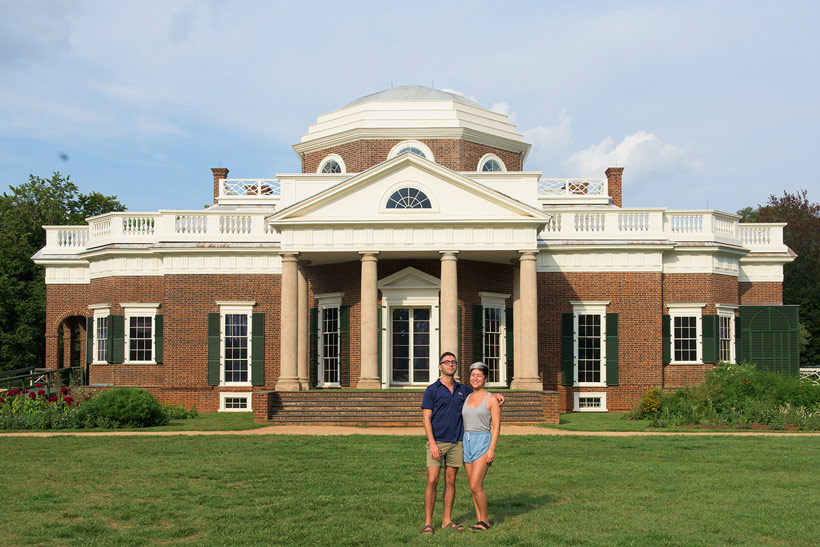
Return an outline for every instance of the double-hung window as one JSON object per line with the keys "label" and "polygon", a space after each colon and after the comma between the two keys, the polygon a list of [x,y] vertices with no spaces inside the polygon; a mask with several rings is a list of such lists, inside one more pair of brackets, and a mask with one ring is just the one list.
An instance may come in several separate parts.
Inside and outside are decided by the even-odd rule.
{"label": "double-hung window", "polygon": [[606,386],[606,307],[609,302],[572,302],[575,338],[574,343],[575,368],[574,385],[579,386]]}
{"label": "double-hung window", "polygon": [[252,324],[251,320],[252,306],[225,306],[221,310],[222,344],[222,379],[224,385],[250,385],[251,351]]}
{"label": "double-hung window", "polygon": [[316,373],[317,385],[321,387],[337,387],[341,385],[341,363],[340,359],[341,337],[341,308],[343,292],[328,294],[316,295],[318,311],[318,328],[316,344],[317,354],[317,369]]}
{"label": "double-hung window", "polygon": [[124,313],[124,342],[125,346],[124,357],[124,362],[134,364],[156,364],[156,350],[155,346],[156,322],[158,303],[121,303]]}
{"label": "double-hung window", "polygon": [[511,296],[507,294],[501,294],[481,292],[480,296],[482,305],[482,359],[488,368],[488,385],[506,386],[507,380],[507,366],[506,345],[507,327],[505,302]]}
{"label": "double-hung window", "polygon": [[108,346],[109,342],[110,316],[111,304],[101,304],[90,306],[93,312],[92,332],[91,335],[93,342],[91,349],[92,353],[91,362],[97,364],[105,364],[109,362],[110,350]]}
{"label": "double-hung window", "polygon": [[735,312],[738,308],[737,306],[729,305],[716,304],[718,315],[718,360],[725,362],[734,363],[736,358],[735,353]]}
{"label": "double-hung window", "polygon": [[671,364],[697,364],[702,363],[703,356],[702,331],[702,310],[706,303],[665,303],[669,311],[671,329],[670,336],[671,349],[670,347]]}

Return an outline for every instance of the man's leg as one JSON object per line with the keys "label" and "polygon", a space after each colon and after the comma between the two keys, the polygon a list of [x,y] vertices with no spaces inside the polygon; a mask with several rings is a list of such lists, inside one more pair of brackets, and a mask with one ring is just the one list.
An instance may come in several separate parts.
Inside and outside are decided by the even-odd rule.
{"label": "man's leg", "polygon": [[452,520],[451,515],[454,504],[455,492],[455,484],[458,468],[447,466],[445,469],[445,485],[443,495],[443,500],[444,508],[442,525],[449,524]]}
{"label": "man's leg", "polygon": [[427,482],[425,490],[425,525],[429,525],[432,526],[432,520],[437,488],[441,467],[439,466],[427,466]]}

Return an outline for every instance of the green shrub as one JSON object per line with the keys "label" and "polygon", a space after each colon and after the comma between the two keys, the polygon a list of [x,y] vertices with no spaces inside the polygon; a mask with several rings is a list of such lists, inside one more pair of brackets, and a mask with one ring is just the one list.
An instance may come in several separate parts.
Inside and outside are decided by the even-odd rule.
{"label": "green shrub", "polygon": [[163,407],[169,419],[169,420],[180,419],[190,419],[195,418],[199,415],[194,404],[190,410],[186,410],[184,406],[172,404],[165,404]]}
{"label": "green shrub", "polygon": [[149,393],[137,388],[115,388],[100,393],[85,406],[89,406],[89,412],[119,427],[125,426],[130,427],[147,427],[167,424],[169,420],[168,415],[161,404]]}

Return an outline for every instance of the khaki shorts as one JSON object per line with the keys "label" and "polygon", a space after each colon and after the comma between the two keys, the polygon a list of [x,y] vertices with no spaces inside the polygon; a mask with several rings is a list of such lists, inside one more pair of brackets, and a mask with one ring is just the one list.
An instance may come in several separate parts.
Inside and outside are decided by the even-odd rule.
{"label": "khaki shorts", "polygon": [[462,440],[455,443],[438,442],[436,443],[441,453],[441,460],[437,461],[430,454],[429,440],[426,444],[427,460],[427,467],[439,467],[443,464],[447,467],[461,467],[463,464],[463,459]]}

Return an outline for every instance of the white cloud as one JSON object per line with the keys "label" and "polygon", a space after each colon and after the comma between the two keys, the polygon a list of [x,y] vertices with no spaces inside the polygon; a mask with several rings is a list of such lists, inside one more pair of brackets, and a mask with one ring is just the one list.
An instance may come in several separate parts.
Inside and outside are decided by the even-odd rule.
{"label": "white cloud", "polygon": [[467,97],[464,92],[450,88],[443,88],[442,91],[455,94],[466,98],[477,103],[480,102],[473,96]]}
{"label": "white cloud", "polygon": [[618,166],[628,168],[631,177],[639,178],[643,175],[683,169],[689,171],[695,170],[701,167],[701,161],[695,157],[690,147],[683,147],[665,143],[654,134],[642,130],[625,137],[616,146],[612,137],[607,137],[599,143],[574,153],[564,162],[565,168],[575,176],[588,177],[600,177],[608,167]]}
{"label": "white cloud", "polygon": [[135,126],[137,130],[142,136],[188,136],[181,128],[176,125],[159,119],[147,117],[140,117],[134,120]]}
{"label": "white cloud", "polygon": [[517,114],[511,111],[511,108],[509,104],[503,101],[500,101],[493,104],[488,110],[501,114],[506,115],[510,124],[515,124],[517,120]]}
{"label": "white cloud", "polygon": [[523,131],[524,140],[533,145],[528,157],[528,163],[536,169],[542,169],[554,159],[565,154],[573,142],[572,127],[572,119],[563,109],[558,115],[558,119],[555,124],[547,126],[538,126]]}

